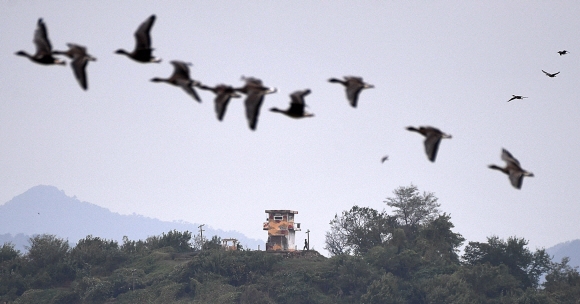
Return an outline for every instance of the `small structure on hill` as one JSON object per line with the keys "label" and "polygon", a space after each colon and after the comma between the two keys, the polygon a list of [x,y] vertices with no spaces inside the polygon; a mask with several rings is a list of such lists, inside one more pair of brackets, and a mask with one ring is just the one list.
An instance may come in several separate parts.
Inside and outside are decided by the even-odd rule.
{"label": "small structure on hill", "polygon": [[263,230],[268,230],[268,240],[266,244],[266,251],[292,251],[296,250],[295,239],[295,231],[301,231],[300,227],[300,223],[294,223],[294,215],[299,213],[298,211],[288,210],[265,210],[269,215],[266,222],[263,225]]}
{"label": "small structure on hill", "polygon": [[227,251],[233,251],[238,250],[239,242],[237,239],[233,238],[225,238],[227,239],[222,239],[222,248],[223,248]]}

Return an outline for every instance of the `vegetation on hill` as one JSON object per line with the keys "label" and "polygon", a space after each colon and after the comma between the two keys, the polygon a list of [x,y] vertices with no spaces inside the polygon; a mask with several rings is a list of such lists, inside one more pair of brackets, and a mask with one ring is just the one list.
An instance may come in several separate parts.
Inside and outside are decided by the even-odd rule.
{"label": "vegetation on hill", "polygon": [[[203,242],[188,232],[170,231],[161,235],[135,241],[125,238],[122,244],[89,235],[72,247],[64,240],[52,235],[38,235],[31,238],[28,253],[22,254],[9,243],[0,246],[0,302],[17,303],[580,303],[580,274],[563,259],[560,263],[551,262],[545,250],[529,251],[526,239],[511,237],[505,240],[492,236],[485,242],[468,242],[462,256],[458,249],[465,240],[459,233],[454,232],[450,216],[440,212],[436,197],[431,193],[420,194],[415,186],[396,188],[394,197],[385,201],[393,210],[392,214],[370,208],[355,206],[332,219],[326,237],[326,247],[332,255],[329,259],[311,251],[277,254],[249,250],[227,251],[222,249],[219,237]],[[539,278],[545,274],[545,282],[540,285]]]}

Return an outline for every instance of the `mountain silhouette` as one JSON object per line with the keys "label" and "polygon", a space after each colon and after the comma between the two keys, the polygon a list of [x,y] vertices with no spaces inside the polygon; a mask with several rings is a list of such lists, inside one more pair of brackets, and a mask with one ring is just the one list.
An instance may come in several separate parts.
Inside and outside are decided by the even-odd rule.
{"label": "mountain silhouette", "polygon": [[[172,230],[183,231],[189,231],[196,236],[199,224],[180,221],[169,222],[147,217],[133,213],[132,215],[122,215],[88,202],[82,202],[75,197],[69,197],[64,192],[53,186],[39,185],[28,190],[0,206],[0,245],[9,240],[15,244],[16,249],[23,250],[22,240],[37,234],[53,234],[60,238],[67,239],[72,248],[81,239],[89,235],[106,239],[115,240],[121,244],[124,235],[131,240],[144,240],[149,236],[157,236]],[[250,249],[264,248],[264,241],[256,239],[251,239],[236,231],[224,231],[206,226],[204,228],[204,237],[210,238],[215,235],[225,238],[235,238],[239,240],[241,245]]]}
{"label": "mountain silhouette", "polygon": [[551,259],[555,262],[561,262],[563,257],[570,257],[569,265],[572,266],[580,267],[580,238],[575,240],[569,241],[561,243],[546,249],[546,252],[554,258]]}

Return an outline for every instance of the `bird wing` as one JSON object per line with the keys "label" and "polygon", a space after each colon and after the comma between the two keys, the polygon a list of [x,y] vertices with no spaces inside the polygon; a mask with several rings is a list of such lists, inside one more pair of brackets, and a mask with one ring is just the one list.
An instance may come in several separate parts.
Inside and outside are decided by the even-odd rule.
{"label": "bird wing", "polygon": [[349,83],[346,90],[347,98],[352,107],[356,108],[359,94],[363,87],[363,86],[358,84],[350,85]]}
{"label": "bird wing", "polygon": [[80,54],[84,56],[88,56],[86,47],[76,44],[71,43],[67,43],[68,48],[69,46],[69,50],[73,55],[74,57],[74,54]]}
{"label": "bird wing", "polygon": [[260,79],[252,77],[243,77],[243,81],[244,79],[246,83],[246,85],[258,87],[262,87],[263,85],[262,81]]}
{"label": "bird wing", "polygon": [[156,16],[152,14],[149,18],[142,23],[140,25],[134,34],[136,41],[136,45],[135,49],[150,49],[151,47],[151,42],[150,33],[149,33],[153,25],[156,18]]}
{"label": "bird wing", "polygon": [[308,89],[307,90],[301,91],[295,91],[294,93],[290,94],[291,99],[291,103],[301,104],[305,104],[304,97],[305,96],[309,94],[310,94],[311,91]]}
{"label": "bird wing", "polygon": [[434,134],[428,134],[424,142],[426,154],[427,154],[428,158],[431,162],[435,162],[439,146],[441,140],[441,136]]}
{"label": "bird wing", "polygon": [[521,171],[509,170],[509,178],[512,185],[514,187],[517,189],[521,189],[522,184],[524,175],[523,174]]}
{"label": "bird wing", "polygon": [[173,77],[190,80],[190,71],[188,66],[192,64],[179,61],[172,61],[170,62],[174,67],[174,71],[172,76],[170,77]]}
{"label": "bird wing", "polygon": [[248,121],[249,126],[251,130],[255,130],[257,125],[258,115],[259,117],[259,111],[263,101],[264,95],[257,91],[252,91],[248,93],[245,101],[246,117]]}
{"label": "bird wing", "polygon": [[304,112],[305,105],[304,96],[308,95],[311,92],[308,88],[307,90],[301,91],[297,91],[293,93],[290,95],[291,99],[290,106],[288,112],[297,116],[303,116]]}
{"label": "bird wing", "polygon": [[33,41],[36,47],[36,54],[51,54],[52,50],[52,47],[50,42],[48,38],[47,29],[41,17],[38,21],[36,30],[35,31]]}
{"label": "bird wing", "polygon": [[81,87],[86,91],[88,87],[87,82],[87,78],[85,69],[88,62],[88,60],[86,56],[79,54],[75,54],[73,60],[71,64],[71,67],[74,73],[75,77],[79,83]]}
{"label": "bird wing", "polygon": [[366,85],[363,80],[362,77],[346,76],[345,75],[346,85],[346,90],[347,98],[349,101],[352,107],[357,107],[358,97],[362,89],[366,87]]}
{"label": "bird wing", "polygon": [[227,107],[232,96],[231,94],[234,90],[231,88],[226,88],[224,89],[219,91],[215,98],[214,102],[215,106],[215,109],[218,120],[223,120],[223,118],[227,109]]}
{"label": "bird wing", "polygon": [[193,87],[193,84],[191,80],[181,78],[176,80],[177,85],[181,87],[186,93],[193,97],[196,101],[201,102],[201,100],[197,93]]}
{"label": "bird wing", "polygon": [[520,164],[519,161],[508,151],[506,149],[502,149],[502,152],[501,159],[505,161],[509,166],[509,163],[512,163],[518,166],[519,168]]}

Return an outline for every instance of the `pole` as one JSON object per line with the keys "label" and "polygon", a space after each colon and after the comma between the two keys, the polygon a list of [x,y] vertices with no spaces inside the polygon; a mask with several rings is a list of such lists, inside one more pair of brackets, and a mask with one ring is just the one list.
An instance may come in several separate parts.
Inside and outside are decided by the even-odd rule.
{"label": "pole", "polygon": [[307,241],[308,239],[307,244],[307,251],[309,251],[309,244],[310,246],[309,235],[310,231],[308,228],[306,232],[307,236]]}
{"label": "pole", "polygon": [[198,227],[200,230],[201,247],[201,250],[203,250],[203,242],[204,244],[203,235],[203,231],[205,231],[201,228],[206,224],[202,224],[199,226]]}

